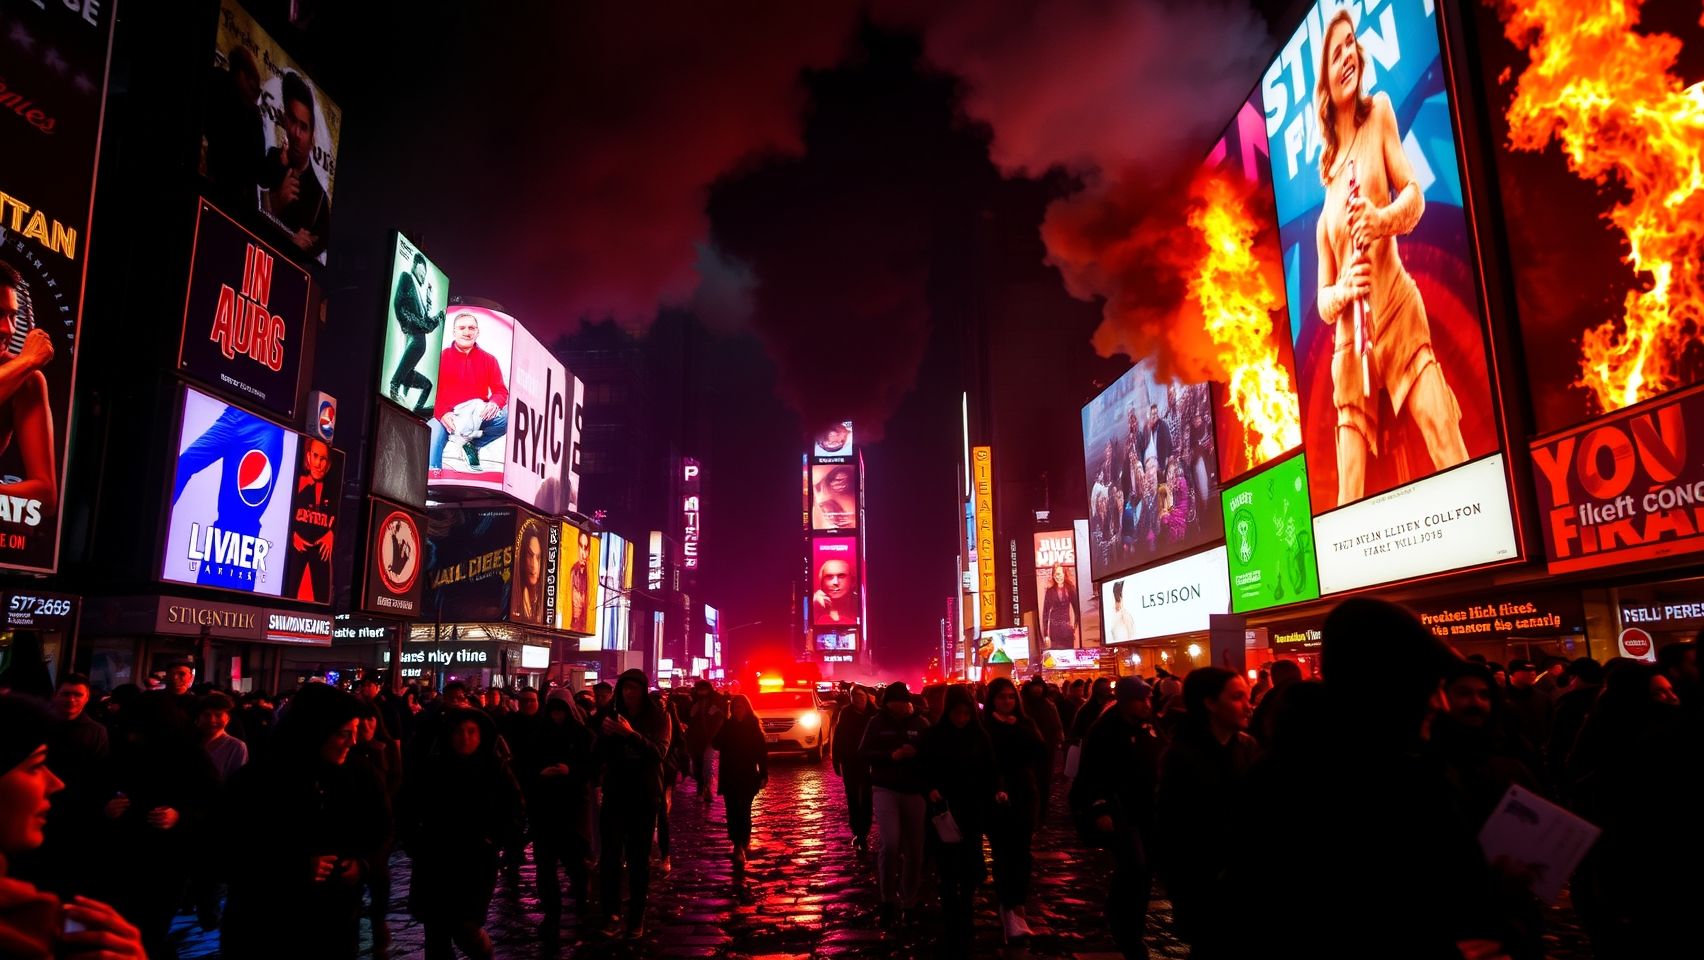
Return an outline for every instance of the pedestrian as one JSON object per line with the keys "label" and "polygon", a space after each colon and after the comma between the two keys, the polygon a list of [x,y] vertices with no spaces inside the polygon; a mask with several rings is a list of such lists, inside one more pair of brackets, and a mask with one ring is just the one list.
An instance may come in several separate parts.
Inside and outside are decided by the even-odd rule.
{"label": "pedestrian", "polygon": [[1530,744],[1548,743],[1553,722],[1554,706],[1552,696],[1536,685],[1539,675],[1537,666],[1529,659],[1511,660],[1507,666],[1507,686],[1504,692],[1504,703],[1509,722]]}
{"label": "pedestrian", "polygon": [[[381,787],[387,811],[394,811],[403,778],[395,741],[385,742],[381,699],[369,696],[358,705],[356,740],[345,762],[351,770],[359,772]],[[393,880],[388,864],[395,841],[393,823],[387,823],[386,834],[375,859],[375,867],[368,871],[363,881],[369,896],[368,916],[373,935],[375,958],[382,958],[388,954],[391,941],[388,920]]]}
{"label": "pedestrian", "polygon": [[688,744],[692,761],[692,774],[696,784],[698,799],[707,803],[713,797],[713,784],[711,774],[714,753],[712,743],[727,715],[721,699],[708,680],[699,680],[694,684],[687,726]]}
{"label": "pedestrian", "polygon": [[881,710],[870,718],[858,754],[869,767],[873,813],[882,833],[878,859],[881,927],[890,927],[900,919],[902,911],[915,909],[921,879],[927,782],[919,756],[922,735],[929,723],[919,715],[906,683],[895,681],[882,690]]}
{"label": "pedestrian", "polygon": [[1120,950],[1126,958],[1147,958],[1146,928],[1153,873],[1148,852],[1154,837],[1155,799],[1161,744],[1150,726],[1152,688],[1137,676],[1120,677],[1114,688],[1114,704],[1091,729],[1083,746],[1083,759],[1069,796],[1071,810],[1081,836],[1090,844],[1110,851],[1115,865],[1105,904],[1105,917]]}
{"label": "pedestrian", "polygon": [[721,724],[711,745],[720,755],[718,786],[724,798],[727,828],[732,848],[732,862],[736,873],[742,872],[749,857],[752,826],[752,807],[755,796],[768,783],[767,745],[759,722],[748,697],[740,693],[730,700],[727,720]]}
{"label": "pedestrian", "polygon": [[423,924],[427,960],[453,957],[452,945],[476,960],[489,960],[493,947],[484,926],[497,879],[500,851],[521,841],[524,819],[523,798],[512,773],[496,752],[496,726],[484,711],[465,706],[451,706],[442,712],[437,723],[439,739],[420,765],[408,770],[399,804],[399,838],[412,859],[409,912]]}
{"label": "pedestrian", "polygon": [[[989,735],[978,719],[973,689],[963,684],[953,684],[944,691],[942,722],[927,729],[921,739],[920,758],[925,772],[931,810],[950,815],[953,835],[936,830],[940,844],[936,851],[947,956],[968,956],[972,947],[975,894],[984,877],[983,841],[994,805],[1009,806],[1010,798],[1003,788]],[[1010,694],[1015,703],[1015,689]]]}
{"label": "pedestrian", "polygon": [[1272,725],[1279,708],[1283,690],[1289,685],[1300,680],[1302,676],[1300,664],[1287,659],[1278,659],[1271,664],[1268,673],[1272,686],[1256,705],[1249,725],[1249,732],[1261,746],[1269,745],[1272,735]]}
{"label": "pedestrian", "polygon": [[643,671],[634,668],[621,674],[608,702],[595,717],[592,726],[597,735],[594,752],[603,774],[600,816],[600,886],[607,936],[623,932],[621,882],[625,871],[629,889],[625,934],[630,940],[643,937],[645,908],[649,885],[652,839],[662,801],[664,763],[670,749],[671,727],[669,718],[648,696],[649,681]]}
{"label": "pedestrian", "polygon": [[1106,677],[1099,677],[1094,680],[1088,700],[1076,711],[1069,734],[1070,741],[1081,745],[1089,729],[1113,700],[1113,679]]}
{"label": "pedestrian", "polygon": [[1050,695],[1046,683],[1038,675],[1022,686],[1022,712],[1037,728],[1042,747],[1037,759],[1036,781],[1037,789],[1037,817],[1041,817],[1051,807],[1051,792],[1059,755],[1064,743],[1064,728],[1062,718]]}
{"label": "pedestrian", "polygon": [[547,943],[559,939],[563,901],[558,867],[566,871],[577,914],[583,922],[590,914],[588,864],[590,852],[593,774],[592,753],[594,736],[577,704],[565,689],[553,690],[526,748],[517,752],[519,777],[525,791],[539,897],[543,916],[540,931]]}
{"label": "pedestrian", "polygon": [[216,691],[202,697],[198,702],[195,724],[202,746],[207,752],[221,783],[226,783],[250,760],[247,745],[229,734],[228,726],[236,704],[226,695]]}
{"label": "pedestrian", "polygon": [[108,728],[92,716],[91,689],[87,676],[69,673],[57,686],[50,707],[54,722],[47,736],[53,771],[65,788],[55,795],[48,816],[44,843],[37,848],[17,854],[12,861],[12,874],[64,898],[86,888],[100,851],[99,836],[110,754]]}
{"label": "pedestrian", "polygon": [[1698,664],[1696,643],[1691,641],[1667,643],[1656,650],[1656,664],[1659,670],[1668,681],[1682,704],[1698,696],[1700,691],[1700,669]]}
{"label": "pedestrian", "polygon": [[660,876],[667,876],[671,869],[671,843],[670,818],[672,811],[672,799],[677,785],[684,771],[690,767],[690,754],[686,744],[685,731],[673,700],[658,690],[650,694],[653,702],[667,720],[669,731],[668,748],[664,755],[662,790],[657,817],[656,844],[659,857],[657,871]]}
{"label": "pedestrian", "polygon": [[25,960],[86,957],[107,960],[146,960],[141,934],[110,905],[81,896],[64,901],[8,874],[8,860],[42,846],[55,795],[64,785],[51,769],[52,757],[49,741],[54,721],[35,699],[18,694],[0,694],[0,956]]}
{"label": "pedestrian", "polygon": [[855,684],[847,693],[848,703],[841,710],[835,725],[831,745],[831,763],[834,773],[842,778],[847,804],[847,814],[855,851],[860,854],[868,852],[868,836],[872,820],[872,791],[868,765],[861,756],[859,749],[869,721],[876,711],[868,688]]}
{"label": "pedestrian", "polygon": [[[1026,913],[1033,869],[1032,851],[1033,837],[1039,822],[1045,789],[1039,776],[1046,768],[1047,747],[1036,724],[1027,714],[1028,703],[1022,702],[1011,680],[998,677],[988,684],[983,717],[1007,802],[993,806],[988,824],[995,887],[1001,909],[1002,931],[1007,941],[1032,935]],[[1033,681],[1025,687],[1038,688]]]}
{"label": "pedestrian", "polygon": [[241,769],[232,780],[221,818],[220,836],[248,835],[248,842],[222,845],[230,888],[221,930],[221,949],[225,956],[265,958],[353,958],[359,953],[363,882],[376,871],[389,869],[381,854],[390,831],[390,811],[380,783],[369,772],[350,767],[346,761],[357,738],[359,701],[352,695],[318,682],[302,689],[280,715],[272,748],[259,762]]}
{"label": "pedestrian", "polygon": [[1550,741],[1544,745],[1544,774],[1561,800],[1571,802],[1567,763],[1579,734],[1600,694],[1604,680],[1604,666],[1590,657],[1580,657],[1569,663],[1564,672],[1564,682],[1556,699]]}

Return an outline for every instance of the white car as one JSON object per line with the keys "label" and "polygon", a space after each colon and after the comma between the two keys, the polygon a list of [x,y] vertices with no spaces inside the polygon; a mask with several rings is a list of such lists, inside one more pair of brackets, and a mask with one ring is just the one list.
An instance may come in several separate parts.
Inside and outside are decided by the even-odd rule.
{"label": "white car", "polygon": [[770,752],[802,753],[812,762],[820,762],[829,738],[832,709],[812,690],[790,689],[786,690],[764,690],[751,695],[751,700]]}

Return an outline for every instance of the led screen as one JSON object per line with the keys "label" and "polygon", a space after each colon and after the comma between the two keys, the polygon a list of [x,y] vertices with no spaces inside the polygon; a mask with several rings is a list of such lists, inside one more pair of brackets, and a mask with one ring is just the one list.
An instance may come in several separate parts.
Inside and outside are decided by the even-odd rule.
{"label": "led screen", "polygon": [[1067,530],[1034,533],[1034,564],[1036,580],[1038,622],[1041,628],[1037,646],[1053,649],[1081,647],[1082,623],[1078,592],[1078,573],[1074,530]]}
{"label": "led screen", "polygon": [[858,483],[856,464],[816,465],[811,468],[811,527],[822,531],[853,530],[857,529],[858,505]]}
{"label": "led screen", "polygon": [[1223,502],[1233,611],[1242,613],[1319,597],[1305,456],[1300,455],[1284,461],[1223,491]]}
{"label": "led screen", "polygon": [[457,306],[448,313],[449,329],[445,346],[440,354],[439,379],[430,428],[429,483],[433,486],[472,488],[497,492],[503,490],[510,421],[510,375],[516,323],[509,315],[485,307]]}
{"label": "led screen", "polygon": [[811,542],[811,621],[818,626],[857,626],[861,617],[861,596],[856,537],[815,537]]}
{"label": "led screen", "polygon": [[379,385],[380,394],[423,418],[432,416],[449,300],[449,278],[409,239],[398,232],[392,263]]}

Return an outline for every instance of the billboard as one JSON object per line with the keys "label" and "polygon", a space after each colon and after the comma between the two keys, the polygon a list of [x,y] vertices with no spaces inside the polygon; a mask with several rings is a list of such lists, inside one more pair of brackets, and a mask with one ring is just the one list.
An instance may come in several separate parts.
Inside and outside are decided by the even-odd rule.
{"label": "billboard", "polygon": [[[1283,260],[1313,507],[1323,512],[1400,487],[1499,450],[1499,437],[1473,250],[1434,4],[1426,0],[1374,0],[1360,10],[1326,2],[1311,7],[1261,83]],[[1323,63],[1335,65],[1322,79]]]}
{"label": "billboard", "polygon": [[287,580],[287,550],[292,524],[291,468],[297,465],[299,434],[192,388],[184,388],[174,476],[161,569],[161,580],[279,597]]}
{"label": "billboard", "polygon": [[1099,580],[1209,543],[1223,536],[1222,517],[1215,501],[1219,466],[1213,430],[1214,404],[1210,385],[1158,380],[1152,360],[1138,363],[1083,407],[1081,415],[1089,499],[1092,579]]}
{"label": "billboard", "polygon": [[993,484],[991,446],[978,446],[972,448],[971,474],[973,495],[970,505],[973,512],[974,533],[972,559],[976,571],[979,609],[979,629],[992,629],[998,626],[998,614],[993,532],[994,518],[992,488]]}
{"label": "billboard", "polygon": [[423,579],[422,574],[426,552],[423,532],[426,526],[425,515],[375,498],[370,504],[366,558],[366,572],[361,609],[370,612],[413,618],[420,614]]}
{"label": "billboard", "polygon": [[815,436],[813,444],[813,456],[821,462],[832,462],[845,463],[850,462],[856,446],[852,420],[829,425]]}
{"label": "billboard", "polygon": [[417,509],[425,509],[427,494],[427,462],[429,454],[431,432],[427,425],[389,404],[377,402],[373,432],[373,458],[370,483],[371,493]]}
{"label": "billboard", "polygon": [[1081,646],[1087,648],[1097,647],[1102,645],[1102,620],[1099,596],[1092,578],[1086,575],[1082,565],[1089,554],[1089,524],[1087,520],[1074,520],[1073,525],[1074,553],[1078,560],[1078,606]]}
{"label": "billboard", "polygon": [[0,167],[0,365],[12,383],[0,407],[11,441],[0,448],[0,568],[50,574],[57,569],[62,496],[70,427],[98,153],[115,5],[8,4],[6,29],[10,35],[0,85],[0,143],[5,143],[5,161]]}
{"label": "billboard", "polygon": [[1603,567],[1621,563],[1683,555],[1704,550],[1704,461],[1697,452],[1704,443],[1689,436],[1704,430],[1704,384],[1610,414],[1585,425],[1535,440],[1531,445],[1537,501],[1550,573],[1559,573]]}
{"label": "billboard", "polygon": [[1229,613],[1230,605],[1226,547],[1218,547],[1107,582],[1102,587],[1102,604],[1107,643],[1112,644],[1209,630],[1211,615]]}
{"label": "billboard", "polygon": [[318,437],[303,436],[298,439],[299,456],[291,485],[291,513],[288,551],[285,557],[285,586],[282,596],[310,603],[327,604],[333,600],[335,528],[342,501],[343,452],[332,449],[328,442]]}
{"label": "billboard", "polygon": [[597,532],[568,523],[561,523],[561,557],[559,570],[565,571],[563,584],[559,586],[556,622],[559,629],[588,636],[596,634],[602,595],[603,567],[600,559],[601,537]]}
{"label": "billboard", "polygon": [[1028,628],[1016,627],[982,631],[977,652],[979,666],[985,668],[990,665],[1007,664],[1031,660],[1031,640]]}
{"label": "billboard", "polygon": [[514,622],[544,626],[554,623],[554,613],[546,604],[549,587],[549,567],[554,565],[549,556],[552,548],[550,530],[557,522],[519,510],[514,543],[515,568],[511,587],[509,619]]}
{"label": "billboard", "polygon": [[449,303],[449,278],[413,243],[398,231],[395,242],[378,392],[420,417],[431,417]]}
{"label": "billboard", "polygon": [[824,464],[811,466],[811,526],[813,530],[830,531],[853,531],[857,529],[858,507],[858,481],[856,464]]}
{"label": "billboard", "polygon": [[1037,646],[1049,649],[1075,648],[1081,646],[1081,615],[1078,590],[1079,572],[1077,566],[1074,530],[1037,532],[1033,535],[1039,633]]}
{"label": "billboard", "polygon": [[857,539],[853,537],[828,536],[813,538],[811,542],[811,623],[817,626],[857,626],[860,621],[862,608],[858,559]]}
{"label": "billboard", "polygon": [[682,570],[695,575],[699,565],[699,541],[701,530],[701,464],[694,458],[684,458],[682,466]]}
{"label": "billboard", "polygon": [[814,638],[814,647],[818,652],[841,653],[857,651],[857,630],[852,630],[834,632],[816,632]]}
{"label": "billboard", "polygon": [[199,201],[178,361],[179,368],[198,380],[288,418],[295,414],[309,302],[309,275],[206,200]]}
{"label": "billboard", "polygon": [[510,610],[510,588],[514,570],[516,510],[510,507],[465,507],[447,504],[435,506],[427,517],[426,594],[422,620],[493,622],[503,620]]}
{"label": "billboard", "polygon": [[1222,496],[1233,612],[1241,613],[1317,598],[1319,593],[1305,455],[1294,456],[1225,490]]}
{"label": "billboard", "polygon": [[564,367],[527,329],[516,322],[514,326],[507,418],[507,465],[503,471],[503,491],[549,515],[569,511],[568,469],[573,443],[573,389]]}
{"label": "billboard", "polygon": [[434,486],[456,487],[503,492],[510,413],[510,378],[516,321],[505,313],[483,307],[457,306],[449,312],[448,345],[440,352],[439,377],[430,428],[429,483]]}
{"label": "billboard", "polygon": [[290,248],[323,264],[331,233],[331,210],[342,112],[302,68],[233,0],[221,0],[202,133],[198,171],[210,181],[210,193],[233,210],[251,210]]}

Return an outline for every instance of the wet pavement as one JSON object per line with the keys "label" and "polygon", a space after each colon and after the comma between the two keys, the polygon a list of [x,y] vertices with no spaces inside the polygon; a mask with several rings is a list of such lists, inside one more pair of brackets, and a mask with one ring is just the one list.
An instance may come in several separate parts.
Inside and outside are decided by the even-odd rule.
{"label": "wet pavement", "polygon": [[[925,883],[924,910],[904,927],[883,928],[877,924],[874,854],[859,855],[852,846],[841,785],[827,765],[778,758],[771,765],[771,779],[755,810],[751,863],[737,879],[730,860],[721,799],[700,803],[687,780],[677,793],[671,818],[671,871],[660,877],[655,866],[644,940],[613,940],[596,933],[596,917],[582,925],[571,904],[564,914],[559,945],[549,945],[539,930],[540,917],[530,862],[499,882],[488,925],[499,958],[727,958],[731,960],[801,960],[808,958],[915,958],[941,955],[933,883]],[[1118,958],[1100,911],[1111,865],[1101,853],[1083,850],[1062,811],[1062,783],[1056,785],[1052,814],[1037,837],[1035,882],[1028,914],[1035,936],[1025,946],[1003,945],[990,883],[982,886],[975,932],[978,957]],[[396,881],[391,908],[392,958],[422,955],[422,929],[407,913],[408,863],[400,853],[391,862]],[[1170,905],[1157,888],[1150,918],[1150,948],[1155,958],[1183,958],[1188,950],[1170,935]],[[1557,912],[1547,955],[1559,958],[1590,957],[1567,913]],[[218,957],[217,935],[201,932],[190,916],[182,916],[178,927],[184,957]],[[371,932],[363,922],[363,956],[371,956]]]}

